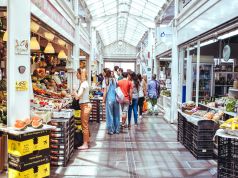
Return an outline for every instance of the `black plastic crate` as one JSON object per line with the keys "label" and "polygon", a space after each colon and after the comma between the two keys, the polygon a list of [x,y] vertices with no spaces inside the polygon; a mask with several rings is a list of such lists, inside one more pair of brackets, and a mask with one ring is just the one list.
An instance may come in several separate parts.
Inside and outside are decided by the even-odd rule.
{"label": "black plastic crate", "polygon": [[206,130],[213,131],[211,130],[215,131],[217,128],[217,126],[215,122],[211,120],[202,120],[198,121],[197,127],[196,125],[195,127],[196,129],[201,130]]}
{"label": "black plastic crate", "polygon": [[213,153],[214,155],[213,150],[203,149],[199,149],[193,148],[193,150],[191,151],[193,155],[196,159],[213,159]]}
{"label": "black plastic crate", "polygon": [[218,177],[222,177],[225,176],[233,178],[234,177],[238,177],[238,163],[224,161],[222,160],[218,160]]}
{"label": "black plastic crate", "polygon": [[214,143],[211,141],[198,141],[194,140],[193,143],[193,147],[194,145],[195,149],[214,149]]}

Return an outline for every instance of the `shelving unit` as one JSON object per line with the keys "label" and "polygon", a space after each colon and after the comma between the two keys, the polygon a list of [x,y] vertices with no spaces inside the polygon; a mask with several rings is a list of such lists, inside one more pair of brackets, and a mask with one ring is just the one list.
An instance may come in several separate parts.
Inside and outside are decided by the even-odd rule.
{"label": "shelving unit", "polygon": [[[199,100],[203,100],[208,97],[212,96],[212,92],[213,88],[212,86],[213,82],[213,65],[211,64],[205,63],[201,63],[200,65],[199,88]],[[193,64],[193,91],[192,93],[193,101],[195,101],[196,95],[196,75],[197,65],[195,64]]]}

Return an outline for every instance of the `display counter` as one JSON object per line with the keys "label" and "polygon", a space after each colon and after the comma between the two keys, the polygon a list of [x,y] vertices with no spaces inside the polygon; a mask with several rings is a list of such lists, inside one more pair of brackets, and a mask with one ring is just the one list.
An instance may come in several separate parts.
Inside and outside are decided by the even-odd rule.
{"label": "display counter", "polygon": [[160,95],[159,102],[159,107],[163,110],[164,114],[164,117],[166,121],[170,121],[171,105],[171,97],[163,96],[165,95]]}
{"label": "display counter", "polygon": [[204,120],[200,118],[194,117],[187,114],[186,114],[180,110],[178,110],[178,129],[177,140],[181,143],[193,154],[195,158],[200,159],[213,159],[214,155],[213,151],[214,147],[213,138],[218,127],[216,123],[214,121],[210,120]]}

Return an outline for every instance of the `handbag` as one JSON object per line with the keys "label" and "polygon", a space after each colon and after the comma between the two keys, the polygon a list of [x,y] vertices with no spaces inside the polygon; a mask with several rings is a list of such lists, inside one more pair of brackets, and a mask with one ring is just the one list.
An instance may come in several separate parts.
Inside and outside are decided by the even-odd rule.
{"label": "handbag", "polygon": [[148,110],[148,102],[146,100],[143,102],[143,106],[142,111],[145,112]]}
{"label": "handbag", "polygon": [[76,110],[80,110],[79,100],[76,100],[74,97],[70,108]]}
{"label": "handbag", "polygon": [[117,87],[115,90],[116,94],[116,98],[119,103],[123,103],[125,99],[124,95],[120,88],[121,87]]}

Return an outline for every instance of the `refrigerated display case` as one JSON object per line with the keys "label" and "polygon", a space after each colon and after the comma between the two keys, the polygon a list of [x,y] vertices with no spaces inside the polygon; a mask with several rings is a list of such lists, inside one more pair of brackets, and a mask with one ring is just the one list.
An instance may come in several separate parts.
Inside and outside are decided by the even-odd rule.
{"label": "refrigerated display case", "polygon": [[[203,63],[201,63],[200,66],[199,83],[199,102],[210,98],[213,94],[213,82],[214,84],[213,75],[213,64]],[[196,99],[196,82],[197,68],[197,64],[195,63],[193,63],[193,90],[192,94],[193,100],[194,102]]]}

